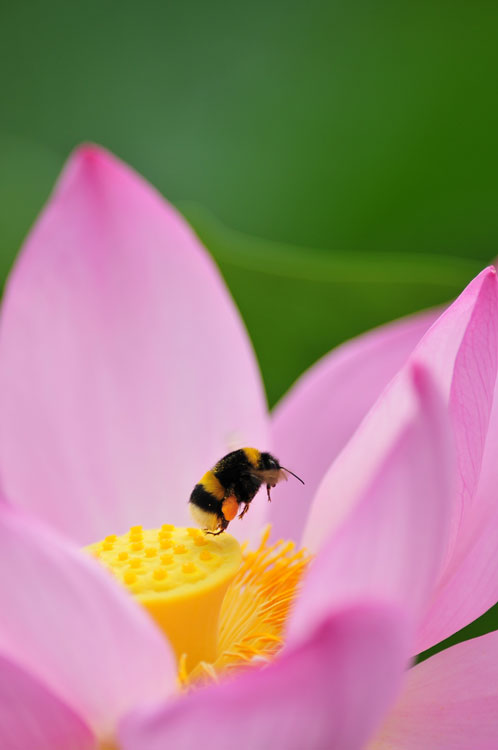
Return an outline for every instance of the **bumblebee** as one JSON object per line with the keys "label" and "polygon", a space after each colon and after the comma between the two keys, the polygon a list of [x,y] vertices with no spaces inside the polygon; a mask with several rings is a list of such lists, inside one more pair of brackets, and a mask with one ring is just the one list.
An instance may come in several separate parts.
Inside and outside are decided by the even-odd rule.
{"label": "bumblebee", "polygon": [[279,482],[288,478],[286,474],[290,474],[304,484],[303,480],[289,470],[281,466],[278,460],[268,452],[261,452],[254,448],[246,447],[229,453],[219,460],[200,480],[195,486],[189,500],[190,511],[196,523],[208,533],[216,535],[225,531],[231,521],[236,517],[241,506],[240,519],[246,514],[252,501],[262,484],[266,484],[268,501],[271,501],[270,490]]}

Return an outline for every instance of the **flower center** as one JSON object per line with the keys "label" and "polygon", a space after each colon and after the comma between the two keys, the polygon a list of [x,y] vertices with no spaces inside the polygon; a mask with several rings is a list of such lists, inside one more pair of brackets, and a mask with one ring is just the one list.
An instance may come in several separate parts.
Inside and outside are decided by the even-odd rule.
{"label": "flower center", "polygon": [[128,533],[119,537],[112,535],[86,549],[107,566],[149,612],[166,635],[176,654],[179,666],[179,679],[182,687],[201,682],[216,680],[220,673],[270,660],[281,648],[285,624],[303,574],[311,559],[304,550],[295,551],[293,543],[280,541],[272,545],[268,544],[270,526],[266,529],[257,550],[241,549],[237,541],[227,533],[216,536],[208,535],[198,529],[174,527],[166,524],[158,530],[143,530],[140,526],[132,527]]}
{"label": "flower center", "polygon": [[238,542],[230,535],[208,536],[198,529],[178,528],[165,524],[158,530],[143,530],[141,526],[132,527],[128,533],[121,536],[110,535],[100,542],[86,548],[106,565],[148,611],[166,635],[178,658],[186,660],[185,667],[188,673],[201,661],[213,661],[217,655],[218,623],[220,609],[228,586],[240,566],[242,555]]}

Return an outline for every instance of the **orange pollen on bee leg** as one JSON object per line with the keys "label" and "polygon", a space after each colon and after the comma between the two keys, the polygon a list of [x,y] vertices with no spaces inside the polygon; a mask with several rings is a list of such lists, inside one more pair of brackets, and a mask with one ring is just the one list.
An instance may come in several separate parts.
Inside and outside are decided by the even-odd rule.
{"label": "orange pollen on bee leg", "polygon": [[222,512],[224,517],[227,521],[231,521],[237,516],[239,505],[235,497],[236,496],[230,496],[224,500],[222,504]]}

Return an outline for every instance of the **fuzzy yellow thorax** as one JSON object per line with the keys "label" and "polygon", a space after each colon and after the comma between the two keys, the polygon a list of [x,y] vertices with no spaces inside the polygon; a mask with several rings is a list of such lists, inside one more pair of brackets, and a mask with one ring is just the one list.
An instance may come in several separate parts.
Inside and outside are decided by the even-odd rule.
{"label": "fuzzy yellow thorax", "polygon": [[217,680],[220,674],[270,660],[281,648],[285,624],[303,574],[311,560],[304,550],[295,551],[293,543],[280,541],[269,545],[270,527],[266,529],[257,550],[241,549],[237,541],[227,533],[214,536],[192,528],[178,528],[167,524],[158,529],[145,531],[138,525],[122,536],[112,535],[86,548],[117,577],[149,612],[164,632],[178,657],[180,686],[189,687],[195,683]]}

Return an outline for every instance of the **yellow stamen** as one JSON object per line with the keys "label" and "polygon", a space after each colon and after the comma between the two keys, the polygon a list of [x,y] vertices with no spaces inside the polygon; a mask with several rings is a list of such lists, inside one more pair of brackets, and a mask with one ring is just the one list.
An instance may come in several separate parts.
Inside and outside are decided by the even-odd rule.
{"label": "yellow stamen", "polygon": [[[197,529],[185,529],[164,525],[161,530],[143,531],[143,545],[138,551],[128,535],[114,538],[111,550],[103,550],[101,542],[87,548],[94,554],[98,551],[100,561],[107,565],[149,611],[168,637],[177,655],[179,684],[184,687],[218,679],[221,673],[249,667],[272,659],[281,648],[284,628],[301,580],[311,558],[304,550],[295,551],[293,543],[280,541],[269,546],[270,526],[266,529],[257,550],[241,550],[236,540],[226,533],[216,536],[207,536]],[[160,540],[166,532],[171,542],[168,552],[161,552]]]}
{"label": "yellow stamen", "polygon": [[210,663],[205,661],[198,665],[181,684],[185,686],[197,682],[211,681],[224,672],[228,672],[271,660],[282,647],[285,625],[304,573],[311,559],[304,549],[296,551],[292,542],[279,541],[272,545],[268,544],[271,528],[267,527],[263,533],[260,545],[256,550],[244,550],[243,561],[234,579],[228,588],[221,610],[217,659]]}

